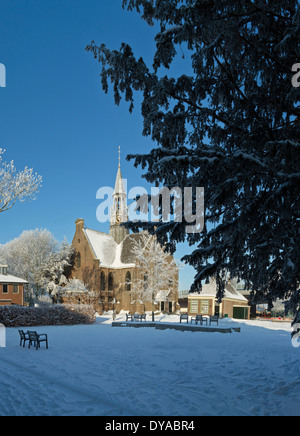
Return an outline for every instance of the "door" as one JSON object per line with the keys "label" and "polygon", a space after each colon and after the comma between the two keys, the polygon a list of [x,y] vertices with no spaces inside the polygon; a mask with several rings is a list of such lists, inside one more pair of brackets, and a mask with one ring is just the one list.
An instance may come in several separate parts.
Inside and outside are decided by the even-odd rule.
{"label": "door", "polygon": [[238,319],[248,319],[248,307],[238,306],[234,307],[233,308],[233,318]]}

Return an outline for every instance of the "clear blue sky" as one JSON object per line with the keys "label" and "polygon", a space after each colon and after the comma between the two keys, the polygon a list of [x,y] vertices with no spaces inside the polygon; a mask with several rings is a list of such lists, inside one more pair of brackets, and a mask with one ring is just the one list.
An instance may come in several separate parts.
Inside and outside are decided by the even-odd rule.
{"label": "clear blue sky", "polygon": [[[1,214],[0,245],[22,234],[23,229],[47,228],[59,241],[66,237],[71,243],[75,227],[74,223],[77,218],[85,219],[87,227],[101,231],[108,231],[108,226],[98,223],[95,213],[100,200],[96,200],[96,192],[101,186],[114,186],[118,160],[118,145],[122,150],[122,171],[130,186],[147,186],[141,176],[143,170],[134,168],[132,163],[124,160],[127,153],[146,152],[153,147],[149,138],[142,137],[142,120],[138,104],[133,115],[129,114],[126,103],[116,108],[111,93],[106,96],[102,90],[99,76],[100,66],[84,48],[92,41],[107,44],[109,48],[118,49],[122,42],[129,42],[137,56],[143,56],[148,63],[152,61],[155,29],[151,28],[135,13],[130,13],[122,9],[122,0],[0,0],[0,62],[6,66],[7,88],[0,88],[0,148],[7,149],[4,158],[7,162],[13,159],[18,170],[26,166],[31,167],[43,177],[43,185],[35,201],[23,204],[19,203],[9,211]],[[193,281],[194,269],[186,268],[181,273],[181,289],[187,289]],[[181,246],[176,257],[183,255],[185,251]]]}

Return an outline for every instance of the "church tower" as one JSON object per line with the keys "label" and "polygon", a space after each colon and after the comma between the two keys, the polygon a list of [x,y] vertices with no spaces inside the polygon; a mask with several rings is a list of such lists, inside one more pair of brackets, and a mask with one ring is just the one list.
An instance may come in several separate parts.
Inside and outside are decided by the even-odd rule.
{"label": "church tower", "polygon": [[119,245],[129,233],[129,230],[120,225],[128,221],[127,202],[127,195],[124,186],[121,170],[121,166],[120,147],[119,148],[119,162],[118,169],[113,197],[113,205],[111,209],[110,226],[110,234]]}

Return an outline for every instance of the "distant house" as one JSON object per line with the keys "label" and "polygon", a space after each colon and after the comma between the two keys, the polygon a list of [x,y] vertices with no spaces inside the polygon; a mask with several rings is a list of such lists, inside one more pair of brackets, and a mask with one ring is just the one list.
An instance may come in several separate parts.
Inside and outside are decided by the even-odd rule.
{"label": "distant house", "polygon": [[225,287],[225,295],[221,304],[219,304],[216,297],[217,293],[217,287],[216,282],[214,279],[208,284],[203,285],[201,293],[191,293],[188,297],[188,313],[191,315],[197,315],[210,316],[217,315],[221,318],[226,317],[240,319],[250,319],[250,308],[248,304],[248,300],[228,282]]}
{"label": "distant house", "polygon": [[0,265],[0,306],[9,305],[19,305],[24,306],[24,286],[29,283],[27,281],[7,274],[7,265]]}

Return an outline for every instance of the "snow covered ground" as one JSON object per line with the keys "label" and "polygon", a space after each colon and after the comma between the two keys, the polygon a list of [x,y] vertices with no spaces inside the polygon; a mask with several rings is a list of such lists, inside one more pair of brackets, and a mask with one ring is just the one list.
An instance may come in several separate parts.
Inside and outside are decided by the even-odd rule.
{"label": "snow covered ground", "polygon": [[[265,415],[300,415],[300,348],[292,348],[290,336],[290,324],[265,321],[243,321],[221,320],[220,326],[241,326],[241,333],[230,334],[181,332],[172,330],[156,330],[152,328],[112,328],[110,314],[97,318],[95,325],[87,326],[37,328],[38,333],[48,333],[50,349],[46,350],[43,345],[40,351],[19,348],[18,329],[6,329],[8,347],[0,349],[0,385],[1,399],[0,416],[13,415],[67,415],[142,416]],[[162,322],[178,322],[179,316],[160,316]],[[120,314],[117,319],[125,319]]]}

